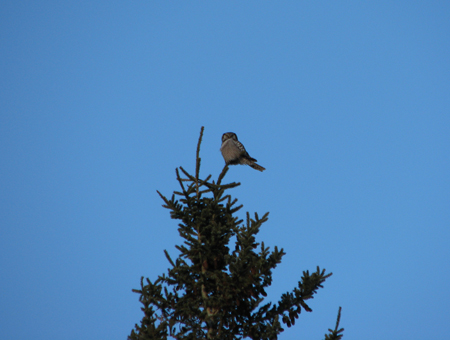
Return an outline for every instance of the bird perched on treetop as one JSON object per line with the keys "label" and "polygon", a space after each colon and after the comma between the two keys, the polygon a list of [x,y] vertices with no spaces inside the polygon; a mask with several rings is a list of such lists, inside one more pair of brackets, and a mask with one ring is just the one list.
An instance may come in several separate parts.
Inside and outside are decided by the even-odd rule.
{"label": "bird perched on treetop", "polygon": [[236,134],[232,132],[228,132],[223,134],[222,139],[222,144],[220,149],[223,157],[227,165],[238,165],[236,164],[248,165],[257,170],[262,171],[266,169],[258,164],[256,164],[257,160],[249,156],[249,155],[242,143],[239,142]]}

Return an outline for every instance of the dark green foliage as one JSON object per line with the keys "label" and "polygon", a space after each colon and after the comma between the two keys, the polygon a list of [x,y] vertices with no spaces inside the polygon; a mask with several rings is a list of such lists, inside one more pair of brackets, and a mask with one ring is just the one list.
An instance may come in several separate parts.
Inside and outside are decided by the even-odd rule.
{"label": "dark green foliage", "polygon": [[[331,274],[319,269],[315,273],[304,272],[300,282],[293,292],[283,294],[279,303],[263,303],[267,288],[272,282],[272,271],[281,261],[285,251],[276,247],[272,250],[256,242],[255,237],[261,226],[268,218],[268,213],[260,217],[256,213],[252,219],[247,212],[245,223],[233,215],[243,207],[225,191],[240,185],[240,183],[221,184],[229,167],[224,168],[217,181],[210,181],[211,175],[204,180],[199,178],[200,159],[199,150],[203,131],[202,127],[197,150],[196,176],[191,175],[181,167],[176,170],[176,176],[181,188],[179,192],[175,191],[170,200],[158,192],[164,202],[164,207],[170,210],[171,217],[181,221],[178,229],[184,243],[176,247],[181,253],[174,262],[165,250],[165,254],[171,266],[167,275],[163,274],[153,281],[141,279],[141,289],[132,291],[140,294],[144,315],[140,325],[136,325],[128,338],[132,340],[171,339],[277,339],[278,334],[283,331],[282,324],[292,326],[302,310],[310,312],[310,308],[306,303],[317,291]],[[231,237],[235,237],[234,249],[229,250]]]}
{"label": "dark green foliage", "polygon": [[330,333],[325,335],[325,340],[340,340],[343,336],[343,334],[342,334],[344,330],[343,328],[339,329],[338,330],[339,326],[341,314],[341,307],[339,307],[338,315],[336,325],[334,330],[329,329],[329,331]]}

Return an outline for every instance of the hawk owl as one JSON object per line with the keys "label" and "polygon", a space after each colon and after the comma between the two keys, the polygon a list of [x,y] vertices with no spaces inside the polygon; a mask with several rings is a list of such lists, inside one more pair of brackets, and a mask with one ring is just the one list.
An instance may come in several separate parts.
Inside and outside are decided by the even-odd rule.
{"label": "hawk owl", "polygon": [[242,143],[239,142],[236,134],[232,132],[228,132],[223,134],[222,139],[222,144],[220,149],[227,166],[228,165],[235,165],[237,164],[248,165],[257,170],[262,171],[266,169],[256,163],[257,160],[249,156],[249,155]]}

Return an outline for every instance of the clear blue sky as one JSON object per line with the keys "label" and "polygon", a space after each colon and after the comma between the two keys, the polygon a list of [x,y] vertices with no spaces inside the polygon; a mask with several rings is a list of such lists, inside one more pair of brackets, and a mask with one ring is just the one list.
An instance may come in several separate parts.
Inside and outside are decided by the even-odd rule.
{"label": "clear blue sky", "polygon": [[286,249],[287,255],[274,273],[274,282],[268,294],[272,302],[295,287],[303,270],[314,271],[317,265],[334,273],[310,304],[314,313],[302,314],[296,325],[281,335],[280,339],[321,339],[328,328],[333,327],[339,305],[343,307],[341,324],[345,339],[436,339],[447,333],[450,322],[450,152],[450,3],[443,1],[212,1],[2,1],[0,11],[0,339],[124,339],[142,316],[138,296],[130,291],[138,287],[141,275],[154,279],[169,267],[162,250],[176,254],[174,246],[183,242],[155,190],[169,196],[178,188],[174,169],[180,165],[193,173],[196,144],[201,126],[205,126],[201,175],[217,177],[224,164],[219,151],[222,132],[235,131],[251,155],[268,169],[262,173],[241,165],[231,168],[225,180],[243,183],[231,192],[248,212],[271,213],[257,240]]}

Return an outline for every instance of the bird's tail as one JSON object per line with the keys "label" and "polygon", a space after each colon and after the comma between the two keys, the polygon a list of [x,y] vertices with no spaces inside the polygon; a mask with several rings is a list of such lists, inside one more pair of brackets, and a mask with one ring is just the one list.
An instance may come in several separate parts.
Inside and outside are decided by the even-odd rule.
{"label": "bird's tail", "polygon": [[262,172],[263,170],[264,172],[265,168],[261,166],[256,163],[253,163],[248,165],[252,166],[251,167]]}

